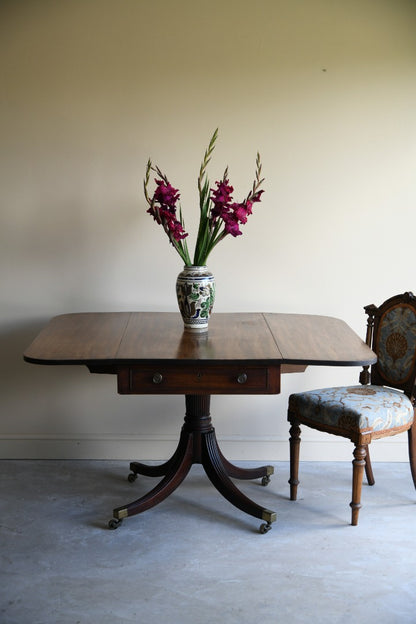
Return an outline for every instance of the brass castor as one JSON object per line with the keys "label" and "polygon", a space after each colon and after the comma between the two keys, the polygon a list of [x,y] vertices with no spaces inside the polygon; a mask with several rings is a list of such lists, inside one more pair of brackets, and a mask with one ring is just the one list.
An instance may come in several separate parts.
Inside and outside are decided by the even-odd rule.
{"label": "brass castor", "polygon": [[267,475],[263,476],[261,483],[262,486],[266,486],[270,483],[271,479],[270,475]]}
{"label": "brass castor", "polygon": [[137,478],[137,474],[135,473],[130,473],[127,478],[130,483],[136,482],[135,481]]}
{"label": "brass castor", "polygon": [[108,524],[108,528],[112,530],[114,530],[118,528],[122,523],[122,519],[120,519],[112,518],[109,522]]}
{"label": "brass castor", "polygon": [[271,523],[269,522],[268,522],[260,525],[259,529],[259,533],[264,534],[270,531],[272,527]]}

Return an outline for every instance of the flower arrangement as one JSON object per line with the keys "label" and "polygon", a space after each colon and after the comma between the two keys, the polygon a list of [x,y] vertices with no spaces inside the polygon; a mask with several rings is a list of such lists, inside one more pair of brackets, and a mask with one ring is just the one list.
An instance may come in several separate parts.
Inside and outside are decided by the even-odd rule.
{"label": "flower arrangement", "polygon": [[[177,215],[177,205],[180,195],[179,191],[172,186],[166,176],[157,166],[153,166],[152,161],[148,160],[144,182],[144,192],[146,200],[150,207],[147,211],[164,230],[173,246],[179,254],[186,266],[199,266],[206,265],[208,257],[214,247],[228,235],[235,237],[241,235],[240,225],[245,224],[252,211],[253,204],[261,201],[261,195],[264,191],[259,189],[264,179],[260,177],[262,167],[259,153],[257,153],[255,178],[252,188],[245,199],[239,203],[232,201],[233,188],[229,183],[227,166],[221,180],[216,182],[216,188],[212,189],[209,182],[206,171],[215,147],[218,134],[218,128],[214,133],[204,155],[198,178],[198,186],[200,206],[200,219],[193,260],[191,261],[186,239],[188,235],[185,228],[181,207]],[[155,179],[156,189],[151,197],[148,191],[151,170],[159,176]]]}

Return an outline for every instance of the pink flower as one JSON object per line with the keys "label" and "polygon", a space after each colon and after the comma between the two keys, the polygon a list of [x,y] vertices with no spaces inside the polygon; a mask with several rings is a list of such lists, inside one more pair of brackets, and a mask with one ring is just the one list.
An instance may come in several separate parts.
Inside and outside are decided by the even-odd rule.
{"label": "pink flower", "polygon": [[154,220],[159,224],[163,223],[162,222],[161,217],[160,219],[159,209],[157,209],[152,205],[146,212],[153,216]]}
{"label": "pink flower", "polygon": [[242,203],[231,203],[233,188],[229,183],[228,179],[225,178],[220,181],[216,181],[217,189],[211,189],[212,194],[210,198],[214,205],[211,211],[210,220],[214,226],[220,218],[224,223],[224,236],[228,234],[235,236],[243,234],[239,229],[238,224],[246,224],[248,216],[252,214],[252,207],[254,202],[260,202],[262,191],[258,191],[250,195]]}
{"label": "pink flower", "polygon": [[224,226],[224,235],[230,234],[234,237],[241,235],[243,235],[239,228],[239,223],[238,219],[234,213],[229,213],[223,216]]}
{"label": "pink flower", "polygon": [[252,195],[250,199],[246,199],[241,203],[234,203],[230,205],[230,207],[239,223],[246,224],[248,216],[252,214],[252,207],[254,202],[260,202],[263,191],[261,190]]}
{"label": "pink flower", "polygon": [[[192,263],[187,244],[182,242],[188,235],[184,228],[181,208],[177,216],[177,203],[180,197],[179,191],[172,186],[164,173],[148,159],[144,183],[144,194],[149,207],[147,212],[152,215],[156,222],[162,226],[171,243],[187,266],[205,264],[209,255],[219,242],[229,235],[236,237],[242,235],[240,226],[245,224],[252,213],[254,203],[260,202],[263,191],[259,190],[262,183],[261,172],[262,167],[259,153],[257,152],[255,177],[251,190],[242,202],[234,202],[232,195],[235,189],[229,183],[227,166],[221,180],[215,182],[214,188],[210,188],[210,184],[206,171],[209,162],[217,139],[218,130],[215,130],[201,164],[198,180],[200,218],[197,238]],[[156,186],[153,196],[149,196],[148,187],[152,170],[157,175],[154,179]]]}
{"label": "pink flower", "polygon": [[160,220],[160,221],[168,235],[172,237],[177,241],[181,240],[187,237],[188,235],[184,230],[182,224],[177,220],[176,215],[176,211],[172,209],[162,207],[157,210]]}
{"label": "pink flower", "polygon": [[178,190],[172,187],[170,183],[166,183],[162,180],[155,179],[157,186],[154,195],[154,200],[158,202],[162,205],[168,206],[171,208],[175,208],[175,205],[180,196]]}
{"label": "pink flower", "polygon": [[233,187],[228,184],[228,179],[224,179],[221,181],[216,181],[217,189],[211,189],[212,194],[210,198],[214,205],[214,206],[211,210],[211,220],[214,226],[218,219],[224,219],[224,216],[229,213],[229,207],[232,197]]}
{"label": "pink flower", "polygon": [[251,214],[251,202],[247,201],[242,203],[233,203],[230,207],[233,211],[236,218],[239,223],[244,224],[247,222],[247,218],[249,214]]}
{"label": "pink flower", "polygon": [[264,190],[259,190],[261,191],[258,191],[254,194],[252,195],[251,200],[253,203],[256,202],[260,202],[261,200],[261,194],[264,193]]}
{"label": "pink flower", "polygon": [[188,235],[189,234],[184,231],[182,224],[178,221],[179,220],[173,219],[169,221],[166,221],[167,226],[174,239],[177,241],[181,240],[187,237]]}
{"label": "pink flower", "polygon": [[219,206],[214,206],[211,210],[211,215],[210,220],[214,226],[218,219],[224,219],[224,216],[228,214],[229,212],[228,206],[218,205]]}
{"label": "pink flower", "polygon": [[176,216],[176,203],[180,196],[178,190],[171,186],[169,182],[155,179],[157,186],[152,199],[150,208],[146,211],[152,215],[156,222],[162,225],[170,238],[179,241],[189,236],[184,230],[182,225]]}
{"label": "pink flower", "polygon": [[217,189],[211,189],[212,193],[211,199],[216,207],[222,206],[223,207],[229,204],[232,198],[231,194],[234,190],[232,186],[229,185],[229,179],[225,179],[221,181],[216,181]]}

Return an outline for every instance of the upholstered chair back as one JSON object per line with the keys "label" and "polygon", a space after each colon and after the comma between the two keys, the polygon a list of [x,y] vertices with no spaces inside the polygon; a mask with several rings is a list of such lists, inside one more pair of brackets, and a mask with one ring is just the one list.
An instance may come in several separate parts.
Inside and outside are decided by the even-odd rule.
{"label": "upholstered chair back", "polygon": [[371,384],[383,385],[403,390],[409,398],[413,398],[416,373],[416,298],[411,292],[404,295],[396,296],[388,300],[381,306],[374,311],[373,349],[378,355],[377,363],[371,367]]}

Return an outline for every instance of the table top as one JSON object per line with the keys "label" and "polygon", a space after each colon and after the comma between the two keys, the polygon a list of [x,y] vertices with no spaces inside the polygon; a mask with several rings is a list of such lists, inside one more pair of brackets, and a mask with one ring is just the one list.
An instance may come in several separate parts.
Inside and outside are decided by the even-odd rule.
{"label": "table top", "polygon": [[55,365],[60,364],[113,365],[173,362],[236,363],[242,362],[269,365],[304,365],[359,366],[373,364],[377,357],[360,337],[343,321],[334,317],[298,314],[264,313],[215,313],[210,319],[208,332],[196,334],[184,331],[180,315],[176,313],[152,312],[101,312],[66,314],[54,317],[35,339],[24,353],[24,359],[31,363]]}

